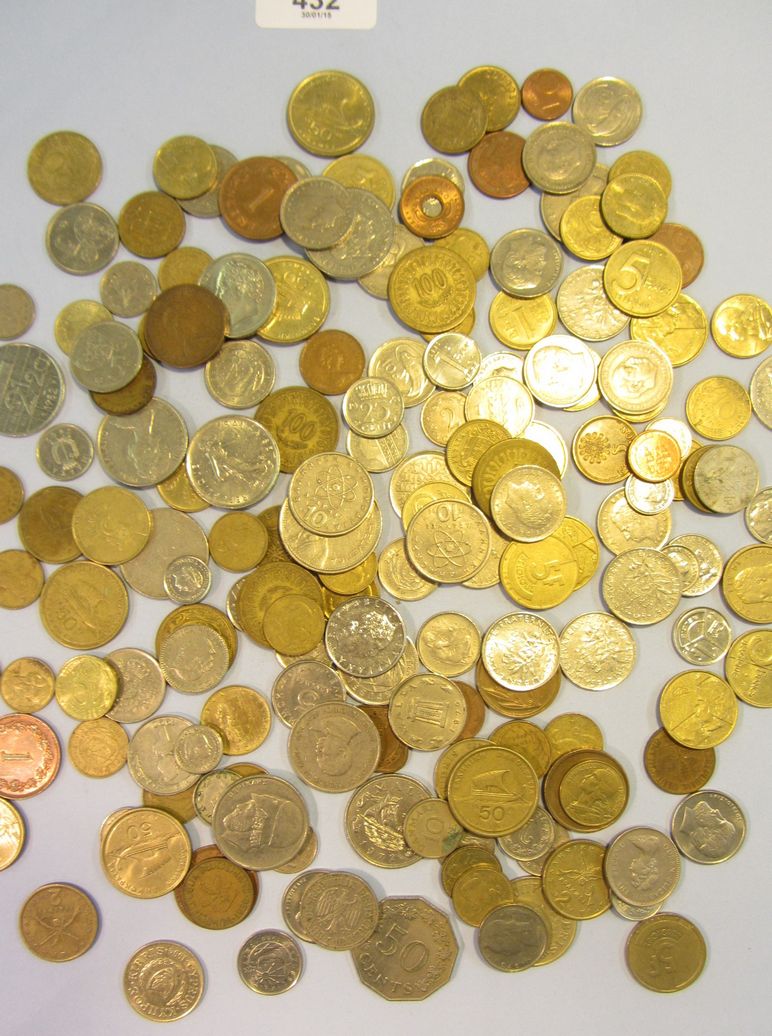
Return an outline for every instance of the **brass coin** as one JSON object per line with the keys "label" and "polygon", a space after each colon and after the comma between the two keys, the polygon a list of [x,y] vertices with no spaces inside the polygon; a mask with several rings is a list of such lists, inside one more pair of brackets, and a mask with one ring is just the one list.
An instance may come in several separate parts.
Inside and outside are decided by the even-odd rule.
{"label": "brass coin", "polygon": [[28,897],[22,907],[19,919],[20,933],[25,944],[32,953],[44,960],[54,962],[62,962],[75,959],[88,951],[96,938],[99,926],[99,918],[95,904],[89,895],[75,886],[65,883],[52,883],[40,887]]}
{"label": "brass coin", "polygon": [[[313,154],[330,157],[348,154],[363,144],[372,131],[375,116],[373,100],[367,88],[356,77],[341,71],[331,70],[313,73],[298,84],[293,91],[287,104],[287,120],[290,131],[299,145]],[[321,120],[320,113],[327,113]]]}
{"label": "brass coin", "polygon": [[184,212],[173,198],[160,192],[148,191],[135,196],[124,205],[119,215],[118,230],[122,242],[128,250],[143,258],[159,258],[168,254],[180,245],[185,233],[186,225]]}
{"label": "brass coin", "polygon": [[704,939],[698,928],[686,918],[670,913],[662,913],[638,923],[629,935],[625,949],[626,962],[633,977],[643,986],[656,992],[674,992],[685,988],[698,979],[705,965],[707,953]]}
{"label": "brass coin", "polygon": [[102,164],[99,152],[93,143],[83,135],[72,131],[58,131],[41,138],[33,147],[28,158],[27,173],[31,186],[40,197],[54,205],[67,205],[82,201],[94,192],[101,180]]}
{"label": "brass coin", "polygon": [[123,979],[125,995],[130,1005],[141,1017],[153,1021],[162,1022],[178,1020],[191,1012],[199,1003],[204,991],[204,971],[198,958],[191,950],[180,944],[169,940],[148,943],[133,954],[126,965]]}
{"label": "brass coin", "polygon": [[109,569],[91,562],[75,562],[61,567],[51,574],[42,592],[39,605],[41,620],[51,636],[61,644],[77,650],[92,650],[112,640],[122,629],[128,614],[128,597],[125,585],[119,577]]}

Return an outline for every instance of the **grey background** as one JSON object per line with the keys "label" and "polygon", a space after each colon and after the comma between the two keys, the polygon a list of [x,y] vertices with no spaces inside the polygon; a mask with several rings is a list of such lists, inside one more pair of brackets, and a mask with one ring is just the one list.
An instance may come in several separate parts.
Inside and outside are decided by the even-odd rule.
{"label": "grey background", "polygon": [[[43,235],[53,209],[34,195],[25,178],[26,155],[37,138],[58,128],[74,128],[93,138],[105,159],[104,179],[93,199],[115,214],[132,194],[151,188],[152,152],[168,136],[193,132],[238,154],[300,154],[285,125],[285,103],[296,82],[313,70],[339,66],[363,78],[376,99],[377,122],[365,149],[389,165],[397,181],[408,164],[430,153],[418,130],[424,99],[477,63],[500,63],[520,80],[544,64],[560,67],[578,87],[595,75],[619,74],[638,86],[645,108],[640,130],[629,144],[599,156],[610,160],[629,147],[653,149],[668,162],[674,181],[669,218],[691,225],[705,242],[707,265],[691,291],[709,313],[722,298],[739,291],[770,295],[772,208],[767,200],[772,143],[768,128],[771,86],[767,57],[772,15],[764,2],[611,4],[597,0],[540,3],[381,0],[377,28],[368,32],[260,31],[250,0],[61,1],[3,5],[0,129],[0,280],[26,285],[37,302],[38,317],[27,338],[60,356],[52,335],[55,315],[71,299],[97,296],[98,276],[76,279],[55,269],[44,254]],[[241,985],[234,968],[237,949],[257,928],[281,926],[280,896],[289,879],[267,873],[255,913],[235,930],[211,933],[196,929],[179,914],[172,898],[137,903],[114,890],[100,874],[97,831],[105,814],[139,798],[127,772],[101,783],[78,776],[68,764],[46,794],[22,804],[30,838],[21,861],[0,876],[1,997],[4,1032],[137,1033],[147,1028],[126,1006],[121,990],[122,966],[134,949],[153,938],[175,938],[196,949],[206,966],[207,991],[198,1011],[177,1025],[177,1032],[315,1031],[422,1032],[429,1026],[452,1035],[477,1028],[612,1033],[674,1032],[695,1027],[706,1033],[754,1033],[768,1030],[771,892],[768,875],[772,837],[767,762],[771,715],[743,706],[736,732],[720,749],[712,785],[734,796],[750,818],[747,845],[732,862],[714,868],[687,864],[669,907],[697,921],[709,942],[709,966],[700,984],[673,998],[647,993],[627,975],[622,952],[630,925],[610,914],[581,926],[575,945],[557,965],[515,976],[499,975],[478,961],[471,929],[453,921],[462,949],[452,983],[423,1004],[387,1004],[359,985],[350,958],[305,946],[306,971],[297,989],[278,999],[259,998]],[[667,678],[685,667],[670,645],[671,621],[635,633],[640,658],[629,681],[596,696],[565,683],[559,699],[537,722],[570,710],[592,715],[631,778],[631,803],[622,820],[602,838],[637,822],[666,828],[677,799],[656,790],[642,771],[641,748],[656,725],[657,694]],[[35,886],[51,880],[73,880],[91,891],[101,909],[102,929],[95,947],[77,962],[55,966],[34,959],[22,946],[15,927],[18,907]],[[307,796],[321,842],[317,866],[350,868],[367,875],[379,894],[420,894],[446,909],[434,862],[395,872],[369,870],[347,846],[341,830],[346,796]],[[351,285],[333,285],[329,325],[356,333],[369,352],[401,331],[385,307]],[[468,188],[466,222],[493,242],[509,228],[540,225],[536,192],[500,203]],[[430,613],[449,606],[467,610],[483,626],[512,607],[501,591],[446,590],[402,610],[412,635]],[[45,635],[34,609],[2,615],[2,664],[24,653],[39,655],[58,668],[70,653]],[[179,405],[191,431],[219,410],[205,392],[200,372],[159,371],[158,393]],[[669,414],[681,416],[688,386],[711,372],[728,373],[747,385],[756,362],[731,360],[710,343],[696,362],[677,372]],[[674,510],[674,534],[695,531],[712,536],[726,556],[749,540],[740,515],[720,520],[679,507]],[[269,654],[245,643],[228,679],[268,692],[279,666]],[[132,597],[130,620],[115,645],[149,646],[167,605]],[[3,442],[2,461],[23,474],[28,494],[47,482],[34,462],[34,439]],[[218,222],[190,220],[186,242],[218,254],[244,247]],[[570,470],[566,480],[571,511],[591,522],[605,493]],[[69,394],[59,420],[75,420],[95,434],[100,417],[67,374]],[[763,485],[771,481],[769,437],[755,417],[737,441],[760,458]],[[573,616],[602,606],[596,582],[549,615],[558,629]],[[289,771],[285,730],[278,723],[256,758],[281,773]],[[484,281],[478,292],[476,335],[485,353],[499,348],[486,324],[493,286]],[[297,347],[276,348],[280,385],[298,383]],[[202,702],[169,692],[164,708],[197,718]],[[569,438],[586,416],[541,413]],[[53,704],[44,713],[65,743],[74,724]],[[387,477],[376,480],[387,521],[382,546],[399,533],[386,501]],[[435,759],[413,752],[407,772],[429,780]],[[213,603],[222,604],[231,580],[215,569]],[[97,465],[75,485],[84,492],[106,481]],[[0,548],[16,546],[15,524],[0,528]],[[414,448],[425,448],[414,410],[408,419]],[[253,249],[261,258],[287,250],[279,240]],[[512,128],[526,135],[535,124],[522,113]],[[284,476],[265,505],[280,500],[288,482]],[[723,607],[717,590],[698,602]],[[194,845],[209,840],[196,822]],[[207,530],[217,514],[198,516]],[[306,157],[315,172],[326,163]],[[732,617],[736,634],[747,627]]]}

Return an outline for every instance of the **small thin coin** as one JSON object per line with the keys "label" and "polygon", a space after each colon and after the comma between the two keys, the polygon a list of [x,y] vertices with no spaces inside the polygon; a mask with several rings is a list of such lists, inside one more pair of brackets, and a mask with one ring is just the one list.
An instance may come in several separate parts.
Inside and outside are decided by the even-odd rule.
{"label": "small thin coin", "polygon": [[197,956],[185,946],[173,941],[157,941],[144,945],[131,956],[124,971],[124,992],[131,1007],[142,1017],[150,1021],[163,1022],[175,1021],[189,1014],[199,1003],[203,994],[205,981],[203,968]]}
{"label": "small thin coin", "polygon": [[242,946],[237,957],[237,970],[242,981],[253,991],[265,995],[276,995],[286,992],[297,983],[302,973],[303,959],[300,947],[296,941],[286,933],[278,930],[263,930],[251,936]]}
{"label": "small thin coin", "polygon": [[94,455],[94,445],[92,439],[84,429],[76,424],[53,424],[41,434],[36,446],[36,457],[38,464],[45,475],[57,481],[70,481],[78,478],[86,472],[92,463]]}
{"label": "small thin coin", "polygon": [[724,862],[736,854],[742,846],[746,832],[746,820],[741,808],[731,797],[719,792],[705,789],[697,791],[687,797],[676,807],[671,824],[672,836],[681,853],[694,862],[704,864],[715,864]]}
{"label": "small thin coin", "polygon": [[525,970],[537,963],[547,947],[549,932],[544,919],[534,910],[527,906],[514,904],[498,907],[487,914],[479,930],[478,937],[479,950],[486,963],[500,971],[517,972]]}

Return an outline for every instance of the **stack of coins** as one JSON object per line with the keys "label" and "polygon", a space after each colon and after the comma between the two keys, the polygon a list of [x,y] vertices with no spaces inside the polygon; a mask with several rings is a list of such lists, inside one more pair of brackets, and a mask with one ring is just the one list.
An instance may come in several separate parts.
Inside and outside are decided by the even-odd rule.
{"label": "stack of coins", "polygon": [[[303,941],[351,953],[361,981],[386,999],[424,999],[451,978],[459,947],[447,915],[421,897],[376,897],[364,879],[343,871],[309,871],[319,848],[304,792],[255,763],[222,760],[255,752],[270,734],[272,709],[258,690],[224,682],[241,640],[274,651],[281,668],[270,694],[295,774],[308,789],[347,795],[345,835],[364,862],[390,870],[434,858],[456,916],[478,929],[479,954],[494,968],[511,973],[552,962],[569,949],[578,923],[609,910],[633,922],[626,960],[635,979],[658,992],[683,988],[699,977],[707,951],[696,926],[662,909],[680,879],[680,857],[711,864],[730,858],[742,845],[746,819],[729,795],[704,789],[742,702],[771,706],[769,630],[733,635],[728,619],[713,608],[692,608],[674,621],[674,645],[691,667],[725,661],[725,678],[695,667],[667,681],[643,763],[656,786],[681,796],[667,836],[654,827],[632,827],[605,844],[591,837],[619,821],[629,800],[629,779],[590,716],[564,712],[540,727],[532,719],[556,701],[563,678],[588,691],[607,691],[630,677],[638,654],[631,626],[660,624],[688,599],[720,586],[730,610],[745,623],[771,622],[772,490],[762,489],[756,460],[731,440],[755,415],[772,427],[770,360],[762,361],[746,388],[730,377],[708,377],[691,387],[684,421],[668,412],[676,374],[713,339],[730,357],[759,357],[772,340],[772,309],[756,295],[733,295],[708,316],[685,291],[703,267],[702,247],[693,230],[667,221],[671,177],[660,157],[628,150],[607,169],[595,149],[628,141],[641,119],[641,98],[625,80],[601,76],[578,90],[555,69],[539,69],[519,85],[505,69],[482,65],[431,95],[420,116],[431,149],[467,159],[468,180],[487,197],[504,200],[535,186],[545,229],[507,229],[492,246],[464,223],[466,178],[451,160],[436,155],[413,163],[399,184],[376,158],[357,152],[374,128],[375,107],[365,84],[343,71],[314,72],[293,90],[286,114],[291,135],[311,155],[332,159],[317,176],[295,157],[237,156],[190,135],[163,142],[152,161],[155,186],[127,200],[117,219],[88,200],[102,178],[101,156],[89,139],[70,131],[50,134],[33,147],[27,171],[34,191],[57,208],[45,244],[56,267],[77,275],[103,270],[98,300],[74,300],[60,312],[53,332],[73,376],[103,415],[95,441],[74,424],[51,425],[64,399],[65,374],[47,351],[18,340],[1,345],[0,434],[37,436],[37,463],[57,483],[79,478],[95,456],[115,485],[87,493],[52,484],[27,497],[16,474],[0,468],[0,521],[16,520],[21,549],[0,553],[0,606],[20,609],[39,599],[40,618],[52,638],[76,652],[55,675],[40,659],[18,659],[5,667],[0,690],[15,714],[0,720],[0,794],[17,799],[45,789],[59,768],[59,741],[37,712],[53,699],[77,723],[67,744],[70,762],[85,776],[105,778],[127,765],[143,799],[106,817],[99,838],[106,879],[131,897],[173,895],[184,916],[201,928],[225,929],[251,916],[263,869],[294,875],[281,903],[288,928]],[[193,1010],[203,993],[203,969],[192,950],[165,940],[136,950],[123,975],[128,1000],[143,1017],[169,1021]],[[22,932],[30,948],[62,961],[63,942],[42,937],[76,913],[85,919],[70,943],[84,953],[96,932],[96,910],[83,892],[60,884],[36,891],[22,910]],[[238,951],[238,972],[250,990],[273,995],[293,987],[302,970],[302,952],[292,936],[271,930],[253,934]],[[451,610],[431,614],[412,641],[403,614],[380,594],[408,604],[452,584],[481,590],[500,584],[518,607],[481,629],[475,618]],[[388,303],[402,329],[370,353],[346,330],[327,328],[332,282],[343,280]],[[568,510],[566,443],[548,413],[580,413],[602,400],[609,412],[582,422],[570,444],[574,465],[587,480],[614,488],[598,510],[596,533]],[[192,431],[174,405],[156,396],[156,366],[201,372],[208,392],[227,411]],[[247,250],[216,256],[183,244],[187,217],[218,218],[246,244],[286,238],[304,252],[261,260]],[[690,504],[696,518],[742,512],[756,542],[724,560],[711,539],[695,532],[672,538],[671,507]],[[131,592],[178,605],[159,623],[153,652],[129,646],[94,655],[124,628]],[[613,556],[601,577],[605,610],[575,616],[559,631],[542,615],[595,578],[603,543]],[[0,286],[0,339],[21,337],[34,320],[34,304],[23,288]],[[489,270],[498,290],[488,313],[489,328],[506,351],[487,351],[474,331],[477,284]],[[24,842],[24,819],[4,798],[0,868],[14,862]],[[404,534],[379,551],[383,518],[373,476],[384,473]],[[301,385],[277,386],[271,347],[300,343]],[[198,721],[160,711],[168,690],[206,695]],[[412,751],[439,752],[432,790],[402,771]],[[210,562],[236,576],[223,610],[204,602],[213,587]],[[405,414],[416,407],[430,448],[411,453]],[[254,514],[282,473],[291,474],[283,503]],[[526,139],[508,129],[522,105],[541,124]],[[195,818],[211,829],[211,842],[193,851],[185,825]],[[212,506],[225,510],[206,533],[192,515]],[[154,486],[165,506],[150,509],[132,489]],[[168,1004],[151,981],[160,973],[176,976]],[[584,264],[562,279],[562,247]],[[119,246],[159,267],[114,259]],[[315,113],[331,106],[341,115],[330,128]],[[482,737],[489,710],[507,720]],[[528,875],[511,880],[502,865],[511,859]]]}

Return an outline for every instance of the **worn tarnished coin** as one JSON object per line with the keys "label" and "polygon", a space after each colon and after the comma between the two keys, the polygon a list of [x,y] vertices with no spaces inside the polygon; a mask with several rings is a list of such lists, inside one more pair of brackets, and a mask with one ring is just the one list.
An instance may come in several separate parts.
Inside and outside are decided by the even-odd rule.
{"label": "worn tarnished coin", "polygon": [[108,655],[107,659],[116,670],[119,678],[118,693],[113,705],[107,714],[109,718],[122,723],[135,723],[147,719],[155,713],[162,703],[166,689],[165,681],[155,658],[147,652],[140,649],[127,647],[117,649]]}
{"label": "worn tarnished coin", "polygon": [[139,316],[147,311],[158,292],[158,284],[152,271],[142,264],[134,261],[127,261],[114,264],[104,273],[100,281],[100,297],[102,302],[113,315],[125,318]]}
{"label": "worn tarnished coin", "polygon": [[205,563],[208,558],[208,547],[205,533],[195,520],[188,515],[165,507],[152,509],[152,526],[150,536],[145,546],[136,557],[124,564],[121,569],[122,575],[133,589],[147,597],[163,600],[168,598],[164,583],[165,570],[178,556],[195,557]]}
{"label": "worn tarnished coin", "polygon": [[362,597],[353,599],[338,606],[329,618],[325,634],[325,645],[330,656],[337,666],[345,672],[358,677],[375,677],[384,673],[397,663],[403,652],[405,643],[405,633],[402,619],[392,606],[378,598]]}
{"label": "worn tarnished coin", "polygon": [[693,749],[682,745],[670,736],[663,728],[659,728],[650,738],[644,750],[644,762],[647,773],[656,786],[662,790],[672,794],[685,794],[698,790],[705,785],[712,775],[715,765],[715,752],[713,748]]}
{"label": "worn tarnished coin", "polygon": [[371,937],[379,920],[378,902],[369,884],[357,875],[343,871],[328,871],[320,874],[305,890],[300,905],[300,924],[316,944],[331,950],[351,950],[360,945]]}
{"label": "worn tarnished coin", "polygon": [[292,727],[288,743],[290,760],[296,773],[306,783],[322,791],[333,792],[350,791],[358,787],[373,774],[380,754],[381,742],[374,724],[367,714],[354,706],[339,702],[321,702],[300,715]]}
{"label": "worn tarnished coin", "polygon": [[524,905],[505,905],[492,910],[485,918],[478,932],[478,944],[481,955],[490,966],[505,972],[518,972],[533,966],[543,954],[549,941],[549,931],[544,919],[533,909]]}
{"label": "worn tarnished coin", "polygon": [[[458,952],[458,944],[447,915],[420,897],[388,897],[380,903],[378,925],[370,938],[351,952],[361,982],[387,1000],[407,1001],[424,1000],[450,979]],[[391,932],[393,943],[386,942],[384,936]]]}
{"label": "worn tarnished coin", "polygon": [[236,339],[225,342],[218,353],[207,362],[204,374],[206,386],[212,396],[222,405],[231,409],[248,409],[257,406],[272,390],[275,378],[275,364],[269,352],[258,341]]}
{"label": "worn tarnished coin", "polygon": [[637,924],[628,938],[625,951],[627,965],[634,979],[649,990],[667,993],[682,990],[698,979],[705,965],[707,953],[705,941],[699,929],[689,920],[679,915],[670,913],[661,913]]}
{"label": "worn tarnished coin", "polygon": [[203,968],[197,956],[185,946],[173,941],[156,941],[145,945],[134,953],[129,960],[124,971],[124,992],[131,1007],[142,1017],[150,1021],[163,1022],[175,1021],[189,1014],[198,1004],[203,994],[205,981]]}
{"label": "worn tarnished coin", "polygon": [[212,627],[202,624],[191,624],[180,627],[167,635],[158,652],[158,661],[167,683],[176,690],[186,693],[199,694],[213,689],[224,677],[230,665],[228,645],[224,637]]}
{"label": "worn tarnished coin", "polygon": [[94,445],[88,433],[78,425],[70,424],[57,424],[46,429],[40,437],[36,446],[36,458],[41,469],[48,477],[60,481],[68,481],[78,478],[88,470],[94,458]]}
{"label": "worn tarnished coin", "polygon": [[298,982],[302,972],[303,960],[300,948],[294,939],[284,932],[276,930],[262,930],[251,936],[240,948],[237,959],[237,970],[242,981],[253,991],[265,995],[276,995],[286,992]]}
{"label": "worn tarnished coin", "polygon": [[27,165],[27,175],[33,189],[44,200],[57,205],[67,205],[82,201],[94,191],[101,181],[102,167],[101,157],[97,148],[88,138],[77,132],[62,130],[47,135],[36,142],[29,154]]}
{"label": "worn tarnished coin", "polygon": [[118,228],[112,216],[100,206],[86,202],[65,206],[50,219],[46,234],[46,248],[53,263],[66,272],[79,275],[92,274],[104,268],[112,261],[119,244]]}
{"label": "worn tarnished coin", "polygon": [[736,854],[742,845],[746,832],[746,821],[742,811],[735,801],[725,794],[711,790],[699,790],[682,800],[674,812],[671,827],[673,839],[683,855],[694,862],[705,864],[714,864],[724,862]]}
{"label": "worn tarnished coin", "polygon": [[163,715],[148,720],[134,732],[129,745],[127,762],[130,774],[138,786],[157,795],[172,795],[190,788],[196,782],[197,776],[182,769],[176,761],[174,751],[177,739],[184,729],[191,725],[191,721],[180,716]]}
{"label": "worn tarnished coin", "polygon": [[95,904],[87,893],[73,885],[65,883],[51,883],[40,887],[29,896],[22,907],[19,919],[20,933],[25,944],[32,953],[44,960],[58,962],[73,960],[88,951],[96,938],[99,925],[99,918]]}
{"label": "worn tarnished coin", "polygon": [[267,266],[255,256],[243,253],[229,253],[213,261],[201,274],[198,283],[211,292],[223,303],[228,315],[227,336],[234,339],[248,338],[268,319],[276,299],[276,286],[273,276]]}
{"label": "worn tarnished coin", "polygon": [[203,425],[192,438],[187,453],[186,464],[191,483],[198,494],[214,506],[240,508],[250,506],[264,498],[274,485],[279,473],[279,450],[271,433],[257,421],[237,414],[215,418]]}
{"label": "worn tarnished coin", "polygon": [[65,386],[63,375],[58,363],[43,349],[26,343],[14,342],[0,345],[0,435],[23,436],[34,434],[44,428],[53,419],[60,409],[64,400]]}
{"label": "worn tarnished coin", "polygon": [[97,435],[97,450],[100,461],[106,472],[117,481],[130,486],[142,487],[156,484],[172,474],[184,458],[188,439],[186,427],[180,414],[171,404],[160,398],[155,397],[138,412],[125,416],[107,416],[102,420]]}
{"label": "worn tarnished coin", "polygon": [[112,570],[91,562],[76,562],[60,567],[50,576],[42,590],[39,606],[42,623],[52,637],[60,643],[77,650],[91,650],[105,644],[114,638],[124,625],[128,614],[128,595],[124,583]]}
{"label": "worn tarnished coin", "polygon": [[329,248],[307,250],[308,258],[328,277],[343,280],[356,280],[369,274],[385,260],[391,249],[395,234],[395,224],[388,207],[378,198],[368,191],[357,188],[345,188],[353,215],[349,231],[335,244]]}
{"label": "worn tarnished coin", "polygon": [[346,809],[346,835],[352,847],[358,855],[373,865],[389,869],[401,868],[417,862],[420,858],[405,841],[404,826],[406,817],[412,807],[430,796],[428,788],[415,779],[399,774],[375,775],[353,794]]}
{"label": "worn tarnished coin", "polygon": [[674,890],[680,877],[681,866],[677,848],[670,838],[656,829],[648,827],[635,827],[622,832],[609,844],[604,860],[604,872],[611,891],[631,906],[643,908],[653,907],[665,900]]}
{"label": "worn tarnished coin", "polygon": [[308,817],[305,802],[291,784],[277,777],[261,775],[243,778],[226,790],[217,803],[212,824],[215,839],[222,852],[235,863],[253,870],[271,869],[286,863],[296,855],[306,839],[308,828]]}

